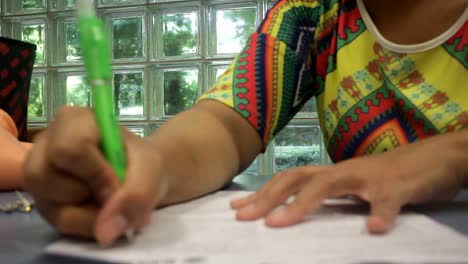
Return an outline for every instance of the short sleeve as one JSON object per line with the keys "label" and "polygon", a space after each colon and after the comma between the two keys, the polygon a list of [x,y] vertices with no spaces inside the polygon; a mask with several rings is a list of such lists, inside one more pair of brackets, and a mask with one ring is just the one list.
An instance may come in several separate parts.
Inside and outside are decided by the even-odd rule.
{"label": "short sleeve", "polygon": [[316,94],[314,81],[315,69],[314,58],[316,42],[316,29],[320,26],[323,10],[322,1],[308,0],[299,1],[289,0],[282,0],[269,10],[266,17],[262,22],[257,30],[249,39],[245,47],[228,68],[219,78],[214,86],[200,98],[200,100],[209,99],[218,101],[232,108],[246,119],[255,128],[262,139],[265,147],[272,139],[294,116],[300,109],[306,101]]}

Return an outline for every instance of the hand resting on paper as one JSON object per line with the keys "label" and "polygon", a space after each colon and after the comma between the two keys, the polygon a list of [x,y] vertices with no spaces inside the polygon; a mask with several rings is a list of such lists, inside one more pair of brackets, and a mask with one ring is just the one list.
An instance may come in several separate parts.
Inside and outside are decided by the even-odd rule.
{"label": "hand resting on paper", "polygon": [[[391,228],[397,217],[402,206],[409,204],[414,204],[436,200],[447,200],[453,198],[468,182],[468,163],[466,155],[468,132],[464,131],[435,137],[420,142],[400,147],[381,154],[352,159],[332,166],[308,166],[291,169],[281,172],[254,194],[247,197],[232,201],[231,206],[237,210],[237,218],[241,220],[254,220],[265,217],[267,225],[275,227],[287,226],[300,222],[305,215],[318,209],[325,198],[346,195],[356,196],[368,202],[371,206],[371,210],[367,225],[370,232],[377,233],[386,232]],[[293,202],[277,210],[274,209],[284,204],[291,195],[295,195]]]}

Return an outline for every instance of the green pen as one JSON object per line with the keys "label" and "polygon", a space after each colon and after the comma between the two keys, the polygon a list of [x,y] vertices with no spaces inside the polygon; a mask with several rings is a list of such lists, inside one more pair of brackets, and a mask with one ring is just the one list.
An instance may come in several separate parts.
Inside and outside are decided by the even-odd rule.
{"label": "green pen", "polygon": [[91,86],[92,97],[94,113],[101,137],[101,146],[105,156],[112,166],[121,182],[125,181],[126,161],[125,152],[120,129],[115,114],[111,83],[112,78],[111,59],[111,46],[105,31],[103,23],[96,15],[92,0],[77,0],[78,22],[79,27],[80,43],[82,50],[82,56],[84,61],[89,82]]}

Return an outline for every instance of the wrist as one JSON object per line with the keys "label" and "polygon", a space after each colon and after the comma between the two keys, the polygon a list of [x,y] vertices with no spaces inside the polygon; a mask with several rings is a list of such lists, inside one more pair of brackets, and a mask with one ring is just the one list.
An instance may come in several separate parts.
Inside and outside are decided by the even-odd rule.
{"label": "wrist", "polygon": [[151,170],[154,172],[153,177],[157,178],[153,187],[156,191],[158,198],[158,206],[164,203],[165,204],[166,197],[167,197],[173,188],[173,184],[171,183],[171,179],[173,174],[171,166],[172,166],[171,162],[170,153],[165,152],[165,147],[157,142],[156,142],[149,137],[145,139],[146,143],[151,149]]}
{"label": "wrist", "polygon": [[[180,140],[176,140],[173,138],[162,137],[147,137],[148,143],[154,151],[153,152],[154,163],[153,168],[157,175],[153,177],[159,177],[158,186],[154,186],[159,190],[160,195],[158,198],[158,206],[163,206],[183,201],[192,198],[190,192],[192,184],[190,184],[191,179],[195,173],[195,159],[189,158],[190,152],[186,144],[182,144]],[[182,145],[186,147],[183,148],[179,147]]]}

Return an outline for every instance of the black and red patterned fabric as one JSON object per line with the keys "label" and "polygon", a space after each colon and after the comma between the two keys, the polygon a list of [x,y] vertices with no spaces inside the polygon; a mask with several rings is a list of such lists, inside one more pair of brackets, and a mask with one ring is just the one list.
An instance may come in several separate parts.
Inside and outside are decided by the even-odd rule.
{"label": "black and red patterned fabric", "polygon": [[27,125],[29,88],[35,59],[36,49],[36,45],[18,40],[0,37],[0,108],[9,114],[13,119],[18,130],[18,139],[22,141],[26,139]]}

